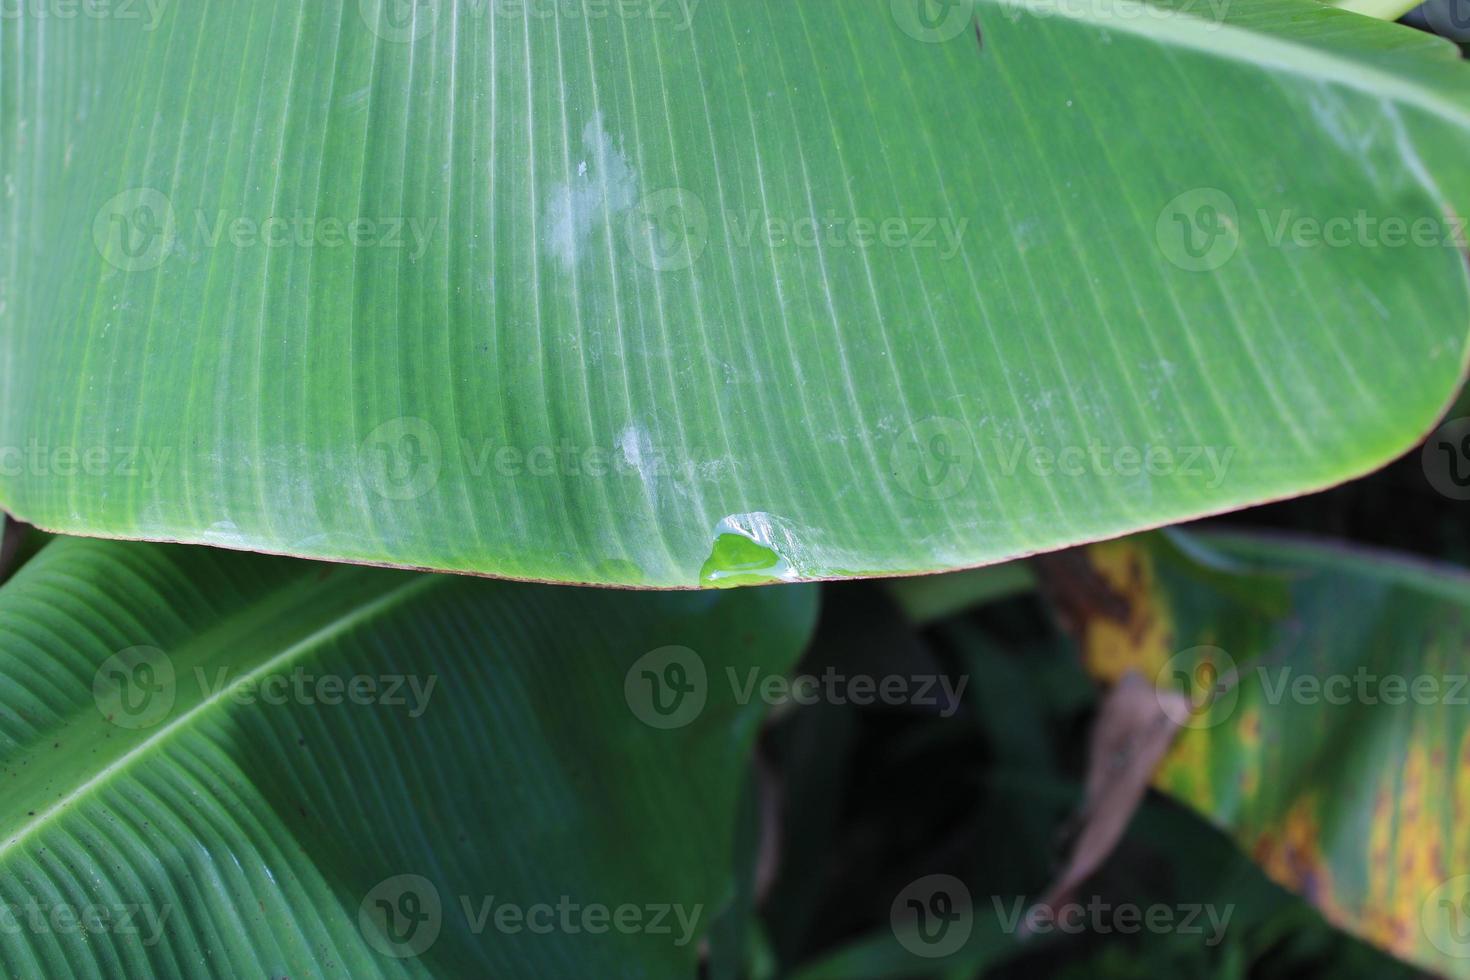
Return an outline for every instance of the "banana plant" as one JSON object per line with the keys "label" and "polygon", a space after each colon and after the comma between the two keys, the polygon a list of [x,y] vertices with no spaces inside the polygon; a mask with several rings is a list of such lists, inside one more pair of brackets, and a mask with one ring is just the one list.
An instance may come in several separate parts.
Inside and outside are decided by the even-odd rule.
{"label": "banana plant", "polygon": [[[694,975],[704,935],[731,897],[735,817],[761,704],[740,701],[721,675],[726,664],[778,675],[790,666],[813,624],[816,595],[807,589],[748,591],[718,597],[539,588],[186,548],[66,539],[47,545],[0,590],[0,776],[6,788],[0,839],[0,971],[7,977],[213,976]],[[663,683],[678,668],[689,673],[678,691]]]}
{"label": "banana plant", "polygon": [[1134,668],[1164,689],[1188,695],[1177,721],[1184,730],[1156,776],[1157,786],[1197,808],[1232,834],[1274,879],[1308,897],[1331,920],[1430,970],[1463,977],[1470,968],[1470,941],[1463,914],[1470,889],[1470,842],[1464,821],[1470,737],[1463,708],[1470,703],[1470,676],[1463,668],[1470,580],[1462,570],[1364,550],[1280,537],[1213,535],[1208,537],[1136,538],[1091,549],[1081,575],[1094,576],[1121,601],[1113,608],[1069,604],[1090,671],[1104,677]]}
{"label": "banana plant", "polygon": [[932,572],[988,564],[1323,488],[1371,471],[1414,446],[1445,408],[1465,368],[1470,301],[1462,215],[1470,214],[1470,86],[1450,44],[1395,25],[1301,1],[935,0],[570,3],[492,0],[272,0],[250,4],[160,4],[154,15],[10,20],[0,27],[4,253],[0,253],[1,501],[16,516],[53,531],[572,583],[675,587]]}
{"label": "banana plant", "polygon": [[[1049,596],[1097,685],[1227,676],[1243,708],[1230,724],[1197,694],[1155,782],[1234,835],[1271,878],[1317,905],[1330,923],[1423,968],[1469,976],[1458,809],[1459,722],[1446,710],[1281,713],[1229,670],[1280,656],[1308,671],[1451,666],[1466,589],[1400,565],[1245,539],[1122,537],[1328,489],[1367,476],[1421,445],[1450,407],[1470,365],[1470,78],[1453,4],[1423,13],[1442,38],[1389,22],[1406,4],[1301,0],[260,0],[248,4],[32,0],[0,9],[0,709],[0,970],[8,976],[708,976],[973,974],[1031,954],[1035,917],[985,921],[960,893],[982,886],[933,868],[872,884],[883,900],[822,932],[823,846],[842,839],[834,774],[796,765],[856,759],[856,715],[806,704],[802,655],[892,645],[896,677],[938,646],[1025,690],[1024,673],[956,618]],[[1449,501],[1470,500],[1470,423],[1452,422],[1425,445],[1422,470]],[[817,581],[901,578],[858,602],[818,616]],[[1040,697],[989,694],[977,710],[1020,719]],[[1347,594],[1364,634],[1340,633],[1326,614]],[[943,721],[974,709],[955,685],[936,704]],[[1046,716],[1081,730],[1082,696]],[[1050,771],[1051,750],[1030,744],[1015,757]],[[993,721],[980,735],[1014,751],[1014,731]],[[919,732],[915,745],[945,747],[946,728]]]}

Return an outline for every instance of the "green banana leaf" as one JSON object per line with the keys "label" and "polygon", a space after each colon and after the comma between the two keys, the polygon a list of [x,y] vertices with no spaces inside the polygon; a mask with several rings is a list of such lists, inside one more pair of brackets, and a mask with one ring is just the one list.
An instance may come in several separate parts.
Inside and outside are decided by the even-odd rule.
{"label": "green banana leaf", "polygon": [[1156,778],[1157,787],[1184,800],[1228,830],[1273,879],[1314,902],[1331,922],[1406,960],[1445,976],[1470,977],[1470,668],[1470,576],[1461,570],[1377,553],[1267,535],[1141,537],[1090,549],[1088,569],[1111,602],[1094,602],[1091,613],[1078,614],[1090,667],[1099,675],[1137,668],[1192,697],[1179,739]]}
{"label": "green banana leaf", "polygon": [[1429,430],[1465,370],[1470,294],[1459,216],[1470,212],[1470,72],[1450,45],[1394,25],[1302,1],[792,0],[524,3],[519,0],[258,0],[93,6],[67,19],[30,13],[0,23],[0,505],[44,529],[557,581],[668,587],[933,571],[990,563],[1329,486],[1383,465]]}
{"label": "green banana leaf", "polygon": [[[0,974],[8,977],[213,976],[694,976],[702,937],[732,892],[733,820],[761,704],[740,703],[721,673],[726,665],[784,673],[795,660],[813,624],[816,593],[804,588],[707,595],[557,589],[237,555],[218,550],[64,539],[48,545],[0,590]],[[685,670],[677,699],[647,680],[675,679],[671,664]]]}

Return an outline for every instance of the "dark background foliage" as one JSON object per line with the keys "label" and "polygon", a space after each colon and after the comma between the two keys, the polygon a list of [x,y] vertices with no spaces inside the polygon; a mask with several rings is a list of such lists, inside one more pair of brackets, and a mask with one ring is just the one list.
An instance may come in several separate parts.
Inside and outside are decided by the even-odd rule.
{"label": "dark background foliage", "polygon": [[[829,664],[875,676],[932,672],[970,681],[957,711],[945,718],[937,710],[825,704],[778,713],[761,744],[768,796],[779,803],[777,874],[764,897],[745,959],[754,973],[818,978],[852,976],[1113,977],[1387,978],[1423,975],[1327,924],[1313,906],[1277,887],[1215,827],[1183,807],[1151,791],[1117,851],[1086,885],[1086,895],[1116,905],[1209,904],[1234,911],[1224,941],[1210,946],[1199,935],[1085,933],[1023,943],[1001,936],[974,962],[922,972],[917,959],[893,955],[889,905],[905,884],[929,874],[953,874],[965,883],[978,906],[1040,896],[1063,866],[1086,768],[1086,743],[1099,701],[1072,642],[1035,591],[992,602],[922,627],[911,625],[883,582],[827,585],[818,636],[800,671],[820,675]],[[1204,525],[1276,529],[1371,545],[1470,567],[1470,507],[1439,494],[1426,478],[1418,449],[1376,474],[1323,493],[1229,515]],[[1469,388],[1448,417],[1470,416]]]}

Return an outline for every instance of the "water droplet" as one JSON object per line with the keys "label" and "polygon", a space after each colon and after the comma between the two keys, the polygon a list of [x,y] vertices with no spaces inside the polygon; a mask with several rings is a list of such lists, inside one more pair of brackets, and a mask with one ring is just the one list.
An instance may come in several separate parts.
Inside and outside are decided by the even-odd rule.
{"label": "water droplet", "polygon": [[716,528],[712,550],[700,571],[700,585],[722,588],[764,584],[794,579],[799,576],[791,563],[778,549],[776,538],[783,537],[768,514],[755,513],[726,517]]}

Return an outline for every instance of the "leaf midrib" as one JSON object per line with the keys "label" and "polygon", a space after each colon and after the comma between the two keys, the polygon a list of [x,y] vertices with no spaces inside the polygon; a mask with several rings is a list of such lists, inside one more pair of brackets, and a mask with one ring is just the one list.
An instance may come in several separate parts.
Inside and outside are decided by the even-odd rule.
{"label": "leaf midrib", "polygon": [[[0,843],[0,862],[72,806],[97,791],[115,776],[159,751],[162,745],[230,697],[231,692],[241,683],[254,680],[282,666],[422,592],[449,581],[443,576],[427,574],[416,576],[337,616],[297,641],[264,658],[229,684],[206,696],[185,711],[161,724],[145,738],[105,765],[53,804],[36,810],[34,817],[28,817],[9,838]],[[300,588],[298,579],[281,591]],[[251,602],[246,611],[259,604]]]}
{"label": "leaf midrib", "polygon": [[[1076,7],[1064,0],[981,0],[1002,6],[1019,7],[1040,18],[1061,17],[1101,28],[1125,32],[1157,42],[1194,50],[1215,58],[1244,63],[1317,81],[1327,81],[1400,103],[1416,106],[1470,131],[1470,99],[1456,100],[1426,80],[1414,80],[1379,69],[1371,60],[1355,54],[1340,54],[1291,38],[1284,38],[1247,26],[1205,19],[1191,10],[1174,9],[1138,0],[1101,0]],[[1415,66],[1412,53],[1400,53],[1407,67]],[[1392,25],[1381,24],[1384,30],[1396,30]],[[1363,16],[1343,11],[1343,17]],[[1470,87],[1470,70],[1466,71],[1466,82]]]}

